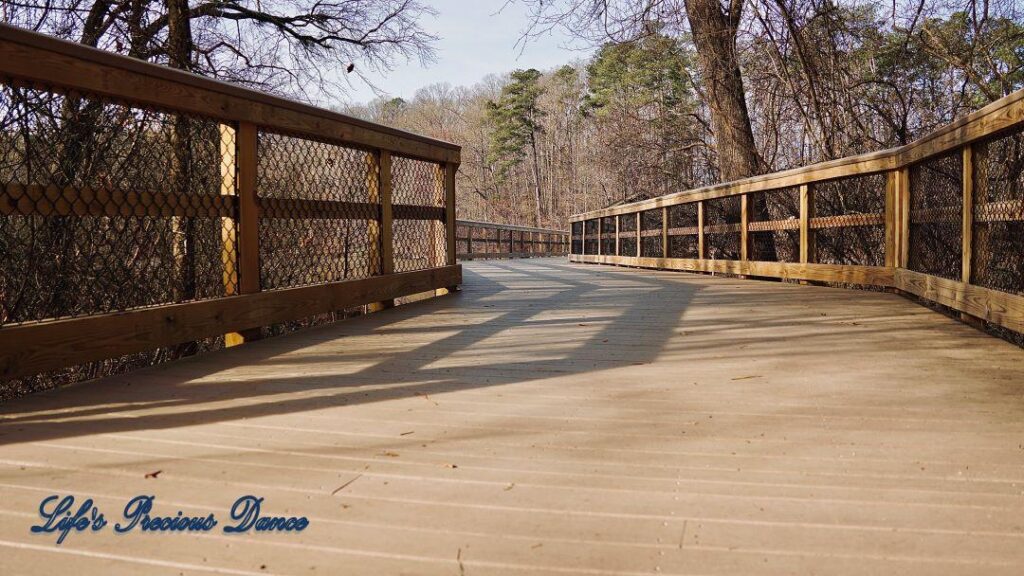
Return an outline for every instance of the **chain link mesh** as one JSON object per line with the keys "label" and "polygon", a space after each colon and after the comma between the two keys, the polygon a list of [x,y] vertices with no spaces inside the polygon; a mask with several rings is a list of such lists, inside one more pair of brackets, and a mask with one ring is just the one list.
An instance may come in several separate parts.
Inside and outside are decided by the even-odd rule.
{"label": "chain link mesh", "polygon": [[442,266],[447,263],[445,220],[445,196],[443,172],[438,164],[394,155],[392,163],[392,202],[394,206],[393,236],[394,266],[396,272],[416,270]]}
{"label": "chain link mesh", "polygon": [[[210,118],[143,107],[111,98],[0,79],[0,292],[0,325],[84,316],[224,296],[238,291],[234,264],[237,248],[234,234],[236,130]],[[0,395],[11,395],[120,372],[224,345],[219,337],[73,367],[5,383]]]}
{"label": "chain link mesh", "polygon": [[973,241],[972,283],[992,289],[1024,295],[1024,129],[1018,129],[975,146],[975,175]]}
{"label": "chain link mesh", "polygon": [[949,153],[928,159],[912,166],[909,173],[910,183],[909,250],[908,268],[920,272],[953,279],[958,281],[962,279],[963,183],[963,159],[960,149]]}
{"label": "chain link mesh", "polygon": [[598,243],[599,219],[592,219],[584,221],[584,239],[583,246],[584,254],[589,255],[597,254]]}
{"label": "chain link mesh", "polygon": [[699,257],[698,207],[696,201],[691,203],[674,205],[668,208],[668,227],[669,241],[668,245],[669,253],[666,257],[695,259]]}
{"label": "chain link mesh", "polygon": [[749,260],[754,261],[794,263],[799,262],[800,250],[800,197],[799,186],[748,194],[748,232],[750,244]]}
{"label": "chain link mesh", "polygon": [[739,260],[741,255],[740,249],[741,239],[740,229],[741,219],[741,201],[739,195],[708,200],[704,202],[705,254],[706,259],[721,260]]}
{"label": "chain link mesh", "polygon": [[812,184],[812,192],[814,196],[815,216],[810,223],[815,238],[816,256],[812,261],[828,264],[882,266],[885,259],[885,232],[884,223],[886,176],[880,173],[845,178]]}
{"label": "chain link mesh", "polygon": [[582,254],[582,243],[584,223],[581,221],[571,222],[570,229],[570,253],[578,255]]}
{"label": "chain link mesh", "polygon": [[340,145],[261,130],[258,145],[257,193],[263,213],[259,227],[261,288],[267,290],[369,277],[380,273],[379,237],[371,236],[371,228],[376,231],[379,205],[374,183],[377,177],[376,163],[366,152]]}
{"label": "chain link mesh", "polygon": [[637,222],[636,213],[618,215],[619,222],[619,255],[631,257],[635,257],[637,253],[637,240],[636,236],[637,226]]}
{"label": "chain link mesh", "polygon": [[615,234],[616,226],[614,217],[605,217],[601,219],[601,254],[606,255],[610,255],[615,253]]}
{"label": "chain link mesh", "polygon": [[646,257],[663,257],[663,250],[662,241],[663,229],[662,223],[663,213],[661,208],[641,212],[641,256]]}

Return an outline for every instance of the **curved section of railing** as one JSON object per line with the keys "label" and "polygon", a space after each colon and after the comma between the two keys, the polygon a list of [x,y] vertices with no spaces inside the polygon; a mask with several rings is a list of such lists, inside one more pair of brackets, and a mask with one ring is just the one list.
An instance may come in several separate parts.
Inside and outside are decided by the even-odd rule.
{"label": "curved section of railing", "polygon": [[[95,362],[155,350],[166,358],[180,356],[182,343],[203,347],[230,345],[258,335],[257,329],[369,304],[458,285],[462,275],[455,256],[455,175],[460,157],[460,147],[246,89],[5,26],[0,30],[0,381]],[[82,377],[106,372],[85,370]]]}
{"label": "curved section of railing", "polygon": [[568,253],[569,241],[569,231],[500,224],[468,220],[456,220],[456,253],[458,258],[463,260],[563,256]]}
{"label": "curved section of railing", "polygon": [[1024,91],[1012,94],[959,121],[903,147],[823,163],[580,214],[571,218],[571,261],[888,287],[961,311],[965,320],[979,319],[1019,333],[1024,332]]}

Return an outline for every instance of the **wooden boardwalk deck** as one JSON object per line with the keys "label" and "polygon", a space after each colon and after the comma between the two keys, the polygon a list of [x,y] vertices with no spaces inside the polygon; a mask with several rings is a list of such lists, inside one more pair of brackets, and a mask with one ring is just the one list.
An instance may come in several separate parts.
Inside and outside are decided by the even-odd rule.
{"label": "wooden boardwalk deck", "polygon": [[[316,329],[3,405],[0,429],[0,574],[102,573],[107,574],[453,574],[1022,574],[1024,568],[1024,351],[893,295],[703,276],[580,265],[547,259],[467,263],[464,292]],[[230,503],[243,494],[263,496],[266,512],[308,516],[312,524],[300,535],[148,534],[74,533],[58,548],[52,535],[30,535],[41,498],[53,493],[92,497],[113,522],[132,495],[155,494],[157,513],[216,514],[225,520]]]}

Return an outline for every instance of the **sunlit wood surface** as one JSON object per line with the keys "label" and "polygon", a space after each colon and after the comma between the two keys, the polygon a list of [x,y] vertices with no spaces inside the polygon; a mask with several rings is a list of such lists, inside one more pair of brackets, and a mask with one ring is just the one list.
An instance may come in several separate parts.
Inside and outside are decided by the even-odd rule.
{"label": "sunlit wood surface", "polygon": [[[686,274],[565,263],[564,259],[468,262],[463,292],[320,328],[9,403],[0,410],[0,574],[447,574],[1022,574],[1024,567],[1024,351],[895,295]],[[163,515],[215,513],[225,524],[229,505],[244,493],[263,496],[267,513],[308,516],[312,525],[302,534],[152,534],[74,533],[58,548],[52,535],[29,534],[41,498],[55,493],[94,498],[112,522],[132,495],[153,494]]]}

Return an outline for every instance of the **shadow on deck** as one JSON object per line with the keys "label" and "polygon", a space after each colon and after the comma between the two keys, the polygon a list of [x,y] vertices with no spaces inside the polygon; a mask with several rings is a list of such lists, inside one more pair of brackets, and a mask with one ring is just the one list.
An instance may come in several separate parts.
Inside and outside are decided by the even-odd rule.
{"label": "shadow on deck", "polygon": [[108,502],[113,511],[143,489],[182,508],[224,508],[243,492],[259,493],[293,513],[309,515],[315,529],[298,538],[137,537],[130,554],[117,550],[110,537],[78,536],[73,547],[88,564],[91,550],[128,570],[137,563],[128,556],[163,558],[172,568],[191,569],[174,550],[201,548],[210,565],[292,574],[312,567],[362,574],[410,570],[423,573],[492,572],[684,573],[825,572],[1015,573],[1024,561],[1024,445],[1024,352],[894,295],[673,273],[597,267],[542,260],[467,263],[464,292],[298,333],[11,402],[0,413],[0,489],[3,493],[1,545],[18,550],[9,560],[19,573],[41,554],[21,544],[53,544],[29,536],[27,526],[43,492],[73,492]]}

